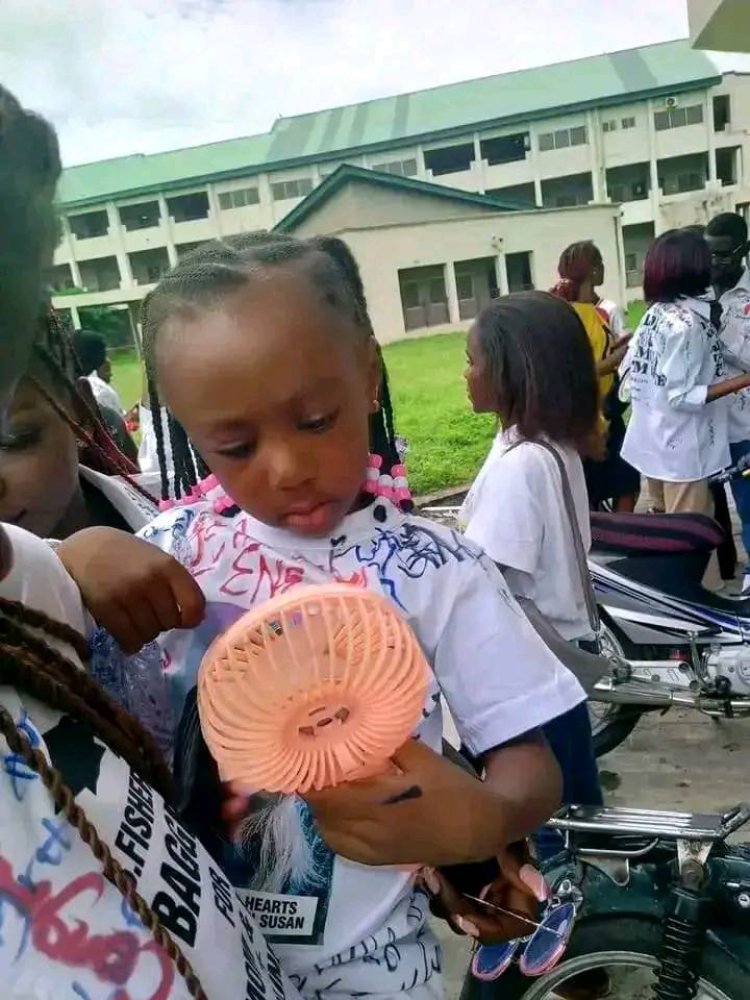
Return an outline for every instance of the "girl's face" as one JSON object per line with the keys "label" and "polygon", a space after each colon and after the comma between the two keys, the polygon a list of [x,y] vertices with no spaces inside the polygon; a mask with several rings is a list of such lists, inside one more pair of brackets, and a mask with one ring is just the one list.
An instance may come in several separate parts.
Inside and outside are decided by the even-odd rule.
{"label": "girl's face", "polygon": [[78,453],[74,432],[32,383],[25,380],[20,383],[9,408],[5,426],[0,431],[0,521],[14,523],[41,537],[51,537],[68,510],[79,488]]}
{"label": "girl's face", "polygon": [[469,331],[467,338],[467,346],[466,350],[467,364],[464,374],[469,397],[475,413],[498,413],[498,403],[497,392],[491,381],[479,340],[477,329],[475,324]]}
{"label": "girl's face", "polygon": [[276,267],[256,273],[241,290],[209,309],[171,317],[162,325],[155,349],[162,396],[232,500],[260,521],[310,537],[329,534],[353,506],[365,477],[369,444],[369,414],[374,411],[380,372],[375,347],[342,311],[326,303],[300,269]]}

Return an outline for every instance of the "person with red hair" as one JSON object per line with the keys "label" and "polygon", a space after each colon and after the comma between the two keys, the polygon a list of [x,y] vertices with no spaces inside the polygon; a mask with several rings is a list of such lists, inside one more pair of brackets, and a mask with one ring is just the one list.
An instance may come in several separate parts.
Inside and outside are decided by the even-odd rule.
{"label": "person with red hair", "polygon": [[623,414],[624,408],[618,397],[617,369],[626,352],[629,339],[622,311],[613,303],[601,299],[596,290],[604,280],[604,263],[600,252],[592,241],[579,241],[568,246],[561,254],[558,265],[559,281],[550,291],[571,304],[578,314],[586,330],[593,353],[598,377],[603,422],[606,428],[606,448],[603,460],[589,458],[583,463],[591,508],[596,510],[604,504],[610,504],[619,512],[630,512],[634,510],[640,488],[640,476],[620,455],[625,429]]}

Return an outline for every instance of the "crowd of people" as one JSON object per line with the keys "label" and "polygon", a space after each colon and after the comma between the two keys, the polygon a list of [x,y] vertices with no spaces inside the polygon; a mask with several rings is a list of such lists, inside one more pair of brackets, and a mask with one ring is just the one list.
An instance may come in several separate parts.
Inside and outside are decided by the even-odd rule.
{"label": "crowd of people", "polygon": [[[543,825],[561,802],[601,803],[584,691],[522,610],[530,601],[571,648],[594,638],[572,535],[588,550],[592,506],[633,511],[643,475],[663,510],[713,512],[708,477],[750,449],[750,374],[750,285],[743,267],[748,233],[739,216],[719,216],[703,234],[684,229],[658,238],[646,259],[647,314],[631,338],[619,307],[596,294],[605,277],[600,253],[590,241],[566,249],[555,289],[502,296],[480,314],[468,335],[466,381],[473,409],[497,415],[500,431],[463,507],[460,534],[417,517],[406,477],[385,370],[356,262],[343,241],[262,233],[205,244],[184,257],[144,300],[143,332],[147,377],[141,414],[148,440],[138,469],[102,343],[90,333],[71,336],[46,305],[42,275],[54,248],[52,196],[60,165],[54,131],[0,88],[0,743],[4,763],[0,775],[0,970],[14,997],[362,997],[425,1000],[442,997],[440,949],[427,921],[431,908],[460,933],[485,943],[523,935],[527,925],[511,913],[534,915],[550,893],[537,865],[558,847]],[[397,772],[297,797],[259,794],[222,782],[200,732],[196,700],[198,665],[213,639],[246,611],[295,586],[334,580],[386,595],[408,621],[432,667],[432,683],[415,736],[396,755]],[[482,893],[502,911],[475,904],[462,888],[467,868],[495,859]],[[607,977],[587,973],[560,987],[570,999],[606,996]],[[467,768],[444,752],[443,705],[456,723]],[[750,496],[742,483],[735,497],[745,531],[750,533]],[[469,981],[466,997],[493,996]]]}

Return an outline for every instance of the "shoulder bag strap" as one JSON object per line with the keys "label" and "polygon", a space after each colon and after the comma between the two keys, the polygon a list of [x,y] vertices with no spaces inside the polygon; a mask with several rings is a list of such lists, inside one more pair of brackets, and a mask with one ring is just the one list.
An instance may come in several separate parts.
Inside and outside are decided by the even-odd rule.
{"label": "shoulder bag strap", "polygon": [[545,449],[552,456],[556,463],[561,481],[564,504],[571,529],[574,549],[582,591],[590,625],[596,636],[600,630],[600,622],[597,604],[589,571],[586,553],[576,513],[575,504],[569,479],[565,465],[558,451],[546,441],[538,440],[536,441],[517,441],[508,448],[506,453],[522,444],[534,444]]}

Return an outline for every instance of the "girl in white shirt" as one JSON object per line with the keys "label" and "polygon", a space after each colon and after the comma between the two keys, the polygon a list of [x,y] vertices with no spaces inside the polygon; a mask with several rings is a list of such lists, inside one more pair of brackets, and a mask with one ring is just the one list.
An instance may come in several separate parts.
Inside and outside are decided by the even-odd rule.
{"label": "girl in white shirt", "polygon": [[631,413],[622,453],[644,476],[657,481],[662,487],[667,511],[714,512],[707,478],[730,464],[727,396],[750,385],[750,374],[727,378],[718,331],[712,317],[712,303],[707,295],[710,282],[711,256],[704,238],[693,230],[672,230],[657,238],[647,252],[644,274],[644,293],[650,305],[636,333],[628,355]]}
{"label": "girl in white shirt", "polygon": [[[538,442],[543,441],[555,448],[564,462],[573,495],[579,528],[586,550],[590,545],[589,507],[581,457],[595,455],[601,447],[597,378],[591,347],[583,324],[572,306],[551,294],[536,291],[516,293],[498,299],[480,314],[468,335],[466,382],[475,413],[496,413],[501,428],[460,514],[466,535],[481,546],[500,567],[513,594],[531,599],[565,640],[578,641],[591,635],[557,462]],[[545,726],[545,734],[562,768],[564,802],[598,805],[602,802],[587,706],[584,702]]]}

